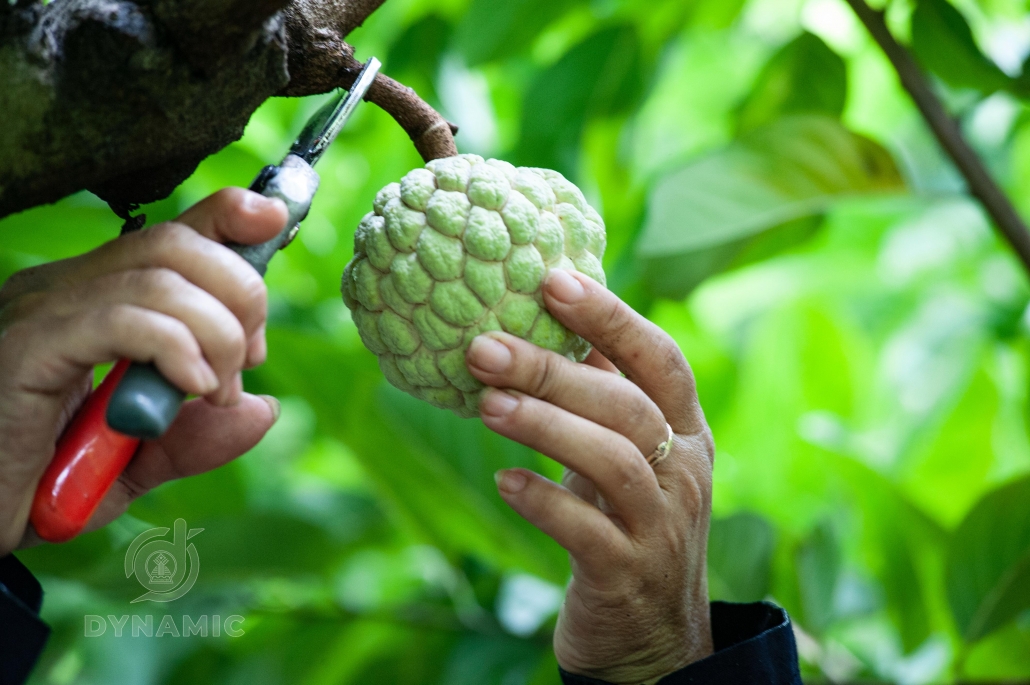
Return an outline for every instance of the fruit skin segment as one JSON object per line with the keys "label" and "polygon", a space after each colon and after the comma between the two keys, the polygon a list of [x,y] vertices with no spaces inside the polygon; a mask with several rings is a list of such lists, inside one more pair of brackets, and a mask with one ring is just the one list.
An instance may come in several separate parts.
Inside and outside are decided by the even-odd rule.
{"label": "fruit skin segment", "polygon": [[581,191],[556,171],[516,167],[506,162],[465,154],[433,161],[382,189],[355,232],[355,255],[344,271],[341,292],[366,347],[376,354],[383,373],[392,385],[414,396],[467,418],[477,416],[482,386],[465,368],[465,353],[473,338],[484,332],[503,330],[579,362],[586,358],[591,346],[554,319],[545,309],[540,288],[547,273],[554,268],[577,270],[606,285],[602,263],[606,242],[605,226],[599,214],[587,203]]}

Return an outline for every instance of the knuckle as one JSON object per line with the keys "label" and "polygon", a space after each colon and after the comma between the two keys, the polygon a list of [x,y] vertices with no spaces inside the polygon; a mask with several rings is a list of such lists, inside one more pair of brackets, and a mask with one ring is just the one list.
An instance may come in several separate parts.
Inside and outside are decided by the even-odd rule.
{"label": "knuckle", "polygon": [[123,472],[119,477],[119,481],[124,489],[127,496],[130,501],[136,500],[149,492],[149,490],[141,485],[134,479],[130,477]]}
{"label": "knuckle", "polygon": [[215,214],[227,217],[237,214],[244,214],[248,191],[238,187],[228,187],[220,190],[214,194],[215,210]]}
{"label": "knuckle", "polygon": [[199,357],[200,353],[199,347],[186,325],[177,319],[154,312],[148,312],[129,305],[114,304],[102,308],[98,313],[88,315],[95,321],[96,327],[114,340],[125,340],[138,337],[143,331],[151,340],[156,352],[173,348],[188,356]]}
{"label": "knuckle", "polygon": [[710,428],[706,424],[700,436],[702,451],[707,458],[710,467],[714,466],[716,450],[716,447],[713,434]]}
{"label": "knuckle", "polygon": [[144,335],[152,337],[161,331],[155,331],[155,317],[148,317],[139,309],[130,305],[112,304],[100,308],[99,311],[79,315],[92,324],[98,338],[103,338],[115,342],[128,341]]}
{"label": "knuckle", "polygon": [[168,268],[161,267],[148,270],[143,277],[148,281],[151,287],[156,293],[161,294],[174,293],[182,290],[187,282],[185,278],[175,270]]}
{"label": "knuckle", "polygon": [[662,548],[667,551],[669,557],[678,559],[683,557],[687,550],[688,545],[688,541],[684,532],[679,526],[664,526],[661,531],[661,536],[663,540]]}
{"label": "knuckle", "polygon": [[545,444],[551,444],[564,428],[556,414],[547,403],[528,395],[516,395],[519,401],[516,407],[506,419],[511,429],[536,436]]}
{"label": "knuckle", "polygon": [[157,267],[148,269],[136,269],[123,272],[113,277],[114,285],[123,292],[133,293],[146,299],[151,299],[173,293],[181,289],[185,281],[183,277],[173,270],[165,267]]}
{"label": "knuckle", "polygon": [[0,329],[0,358],[2,365],[6,368],[17,368],[20,364],[20,360],[25,351],[33,348],[33,340],[38,335],[39,327],[32,321],[28,319],[19,319]]}
{"label": "knuckle", "polygon": [[660,357],[661,367],[668,375],[682,380],[688,383],[692,392],[694,388],[694,382],[693,373],[682,351],[674,341],[663,333],[656,348],[656,352]]}
{"label": "knuckle", "polygon": [[683,460],[678,461],[677,468],[668,472],[670,477],[668,481],[671,491],[675,493],[676,500],[681,502],[683,513],[693,518],[707,514],[711,511],[713,482],[711,463],[706,456],[690,450]]}
{"label": "knuckle", "polygon": [[241,188],[231,187],[222,189],[212,196],[211,203],[210,221],[217,235],[224,236],[230,235],[234,224],[245,212],[246,191]]}
{"label": "knuckle", "polygon": [[633,556],[628,548],[619,539],[607,534],[603,532],[599,532],[597,536],[597,549],[598,557],[603,559],[609,564],[612,569],[617,571],[625,569],[633,565],[634,561]]}
{"label": "knuckle", "polygon": [[651,468],[635,448],[628,447],[619,451],[615,459],[615,475],[624,488],[628,490],[636,490],[645,484],[650,476]]}
{"label": "knuckle", "polygon": [[150,229],[139,233],[140,238],[151,252],[160,260],[170,255],[185,251],[189,251],[190,247],[199,236],[189,226],[176,222],[166,222]]}
{"label": "knuckle", "polygon": [[134,313],[129,307],[122,305],[109,305],[103,307],[93,315],[96,328],[102,331],[108,331],[110,336],[114,338],[120,338],[137,329],[139,323]]}
{"label": "knuckle", "polygon": [[562,372],[562,365],[558,356],[550,353],[541,353],[529,383],[531,392],[538,397],[549,398],[560,384],[559,377]]}
{"label": "knuckle", "polygon": [[241,268],[231,295],[225,298],[225,304],[234,314],[248,335],[254,331],[267,317],[268,289],[261,276],[247,266],[245,271]]}
{"label": "knuckle", "polygon": [[552,436],[562,429],[557,423],[558,418],[555,411],[547,411],[544,403],[523,397],[512,416],[522,415],[527,422],[534,425],[536,432],[544,436]]}
{"label": "knuckle", "polygon": [[602,328],[606,336],[610,338],[612,342],[617,342],[624,337],[627,332],[634,326],[635,320],[635,312],[626,304],[620,300],[616,300],[608,312]]}
{"label": "knuckle", "polygon": [[[651,427],[661,415],[660,411],[654,403],[638,387],[634,385],[635,391],[632,393],[630,401],[626,403],[625,411],[629,414],[626,418],[627,424],[633,426],[642,426]],[[663,435],[660,441],[666,439]]]}
{"label": "knuckle", "polygon": [[243,276],[240,289],[243,305],[248,317],[264,318],[267,305],[268,291],[264,281],[255,270]]}
{"label": "knuckle", "polygon": [[203,355],[199,344],[189,328],[182,321],[169,317],[162,317],[161,322],[158,327],[159,335],[170,346],[175,348],[181,353],[195,360],[199,360]]}
{"label": "knuckle", "polygon": [[243,327],[234,319],[228,319],[223,322],[219,336],[219,341],[224,349],[225,362],[236,368],[241,367],[246,355],[247,339]]}
{"label": "knuckle", "polygon": [[696,385],[693,372],[685,356],[677,343],[667,334],[655,325],[652,334],[646,343],[651,349],[648,365],[661,375],[672,380],[681,391],[682,402],[687,403],[696,397]]}
{"label": "knuckle", "polygon": [[711,508],[711,488],[710,479],[703,477],[698,477],[688,474],[681,481],[680,487],[682,499],[684,503],[683,512],[688,517],[691,525],[697,525],[707,514]]}

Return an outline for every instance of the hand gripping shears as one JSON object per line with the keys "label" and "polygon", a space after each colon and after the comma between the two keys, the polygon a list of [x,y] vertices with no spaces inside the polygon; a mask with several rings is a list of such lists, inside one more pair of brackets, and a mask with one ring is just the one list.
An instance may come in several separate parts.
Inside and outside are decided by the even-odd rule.
{"label": "hand gripping shears", "polygon": [[[176,417],[185,399],[185,393],[166,380],[154,365],[122,360],[116,364],[74,417],[57,443],[54,456],[38,486],[29,518],[37,534],[44,540],[58,542],[69,540],[81,532],[104,497],[133,457],[142,439],[157,439],[165,433]],[[319,186],[320,178],[313,168],[340,132],[371,86],[381,66],[377,59],[371,57],[347,94],[342,92],[327,102],[309,121],[281,164],[266,166],[250,186],[250,190],[282,200],[288,209],[288,220],[282,232],[266,243],[255,245],[228,245],[263,276],[273,255],[293,240]]]}

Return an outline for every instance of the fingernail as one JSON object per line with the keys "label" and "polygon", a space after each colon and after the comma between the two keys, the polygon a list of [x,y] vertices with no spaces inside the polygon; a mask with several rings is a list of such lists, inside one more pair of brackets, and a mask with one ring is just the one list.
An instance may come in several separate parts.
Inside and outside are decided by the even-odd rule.
{"label": "fingernail", "polygon": [[514,494],[523,490],[528,482],[527,477],[519,471],[503,470],[495,473],[494,478],[499,490],[509,494]]}
{"label": "fingernail", "polygon": [[468,353],[470,363],[483,370],[492,373],[501,373],[508,369],[512,361],[512,355],[510,349],[502,343],[488,336],[477,336],[470,345]]}
{"label": "fingernail", "polygon": [[266,329],[264,324],[262,324],[252,338],[248,346],[247,357],[247,363],[249,369],[260,365],[267,359],[267,352]]}
{"label": "fingernail", "polygon": [[549,274],[545,284],[549,293],[556,299],[567,304],[573,304],[583,299],[586,293],[584,288],[580,281],[567,271],[560,269],[554,269]]}
{"label": "fingernail", "polygon": [[281,412],[281,404],[276,397],[269,395],[259,395],[269,406],[273,415],[273,424],[279,419]]}
{"label": "fingernail", "polygon": [[237,373],[233,380],[227,402],[228,406],[235,406],[241,400],[243,391],[243,381],[241,373]]}
{"label": "fingernail", "polygon": [[518,406],[519,400],[510,394],[497,390],[491,390],[485,394],[480,403],[480,408],[481,414],[496,417],[504,417],[510,415]]}
{"label": "fingernail", "polygon": [[199,369],[201,391],[198,395],[205,396],[217,391],[220,385],[219,379],[212,369],[206,364],[202,364]]}

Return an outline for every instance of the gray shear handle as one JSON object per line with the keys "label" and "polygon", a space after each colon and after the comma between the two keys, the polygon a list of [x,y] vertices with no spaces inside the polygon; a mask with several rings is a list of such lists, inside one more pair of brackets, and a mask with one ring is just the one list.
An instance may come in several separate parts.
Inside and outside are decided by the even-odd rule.
{"label": "gray shear handle", "polygon": [[[185,398],[185,393],[167,381],[153,364],[133,363],[113,393],[106,415],[108,426],[122,434],[145,439],[156,439],[163,435],[176,417]],[[228,245],[263,276],[273,255],[292,241],[299,224],[306,216],[319,184],[319,176],[303,159],[291,153],[280,166],[269,166],[262,171],[249,189],[268,197],[279,198],[287,205],[289,218],[283,231],[270,241],[257,245]]]}

